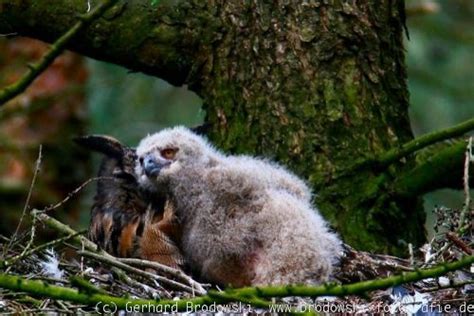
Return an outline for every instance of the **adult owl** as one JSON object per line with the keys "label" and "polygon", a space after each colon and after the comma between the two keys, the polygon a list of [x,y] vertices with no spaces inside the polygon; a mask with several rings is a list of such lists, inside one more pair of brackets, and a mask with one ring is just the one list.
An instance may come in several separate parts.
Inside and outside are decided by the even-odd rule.
{"label": "adult owl", "polygon": [[177,245],[181,236],[180,227],[176,220],[172,206],[166,201],[165,196],[154,194],[152,200],[145,191],[140,190],[134,171],[137,156],[134,149],[123,145],[117,140],[109,136],[99,135],[91,135],[77,138],[75,141],[86,148],[101,152],[104,156],[99,172],[99,179],[96,193],[91,211],[91,216],[88,236],[94,242],[111,254],[120,257],[132,257],[145,259],[161,263],[171,267],[181,269],[184,265],[184,260]]}

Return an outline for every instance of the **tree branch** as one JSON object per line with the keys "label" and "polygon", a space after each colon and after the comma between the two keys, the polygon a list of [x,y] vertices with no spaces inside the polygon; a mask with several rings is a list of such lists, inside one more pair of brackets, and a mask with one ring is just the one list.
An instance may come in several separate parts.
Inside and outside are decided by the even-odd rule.
{"label": "tree branch", "polygon": [[78,22],[63,35],[51,46],[49,51],[36,63],[27,67],[29,68],[26,74],[19,80],[0,91],[0,107],[10,100],[24,91],[55,59],[58,56],[62,53],[68,43],[76,34],[82,30],[97,18],[101,16],[106,10],[114,4],[118,0],[103,0],[94,10],[80,18]]}
{"label": "tree branch", "polygon": [[373,158],[361,159],[345,170],[344,169],[338,177],[339,177],[349,174],[360,168],[366,168],[383,169],[405,157],[438,142],[458,137],[474,129],[474,118],[473,118],[459,124],[446,129],[437,131],[420,136],[406,143],[400,147],[391,149]]}
{"label": "tree branch", "polygon": [[90,306],[94,306],[99,303],[106,304],[114,304],[120,309],[126,310],[127,304],[132,305],[140,305],[145,306],[149,305],[154,306],[172,306],[176,303],[180,310],[185,310],[187,306],[192,306],[194,304],[202,304],[211,303],[207,297],[179,301],[165,300],[160,301],[139,299],[124,298],[100,294],[92,294],[83,293],[73,288],[63,287],[52,285],[42,281],[34,280],[30,280],[17,276],[4,274],[0,274],[0,287],[14,291],[19,291],[29,293],[34,296],[41,297],[47,297],[53,299],[57,299],[74,302]]}
{"label": "tree branch", "polygon": [[[77,234],[73,229],[42,212],[37,210],[33,210],[32,213],[41,221],[51,228],[62,234],[68,235],[72,235],[71,239],[78,245],[82,245],[89,251],[78,251],[79,254],[99,261],[119,268],[125,271],[131,272],[147,278],[161,282],[179,290],[194,294],[195,293],[199,295],[205,294],[206,292],[202,285],[195,281],[190,277],[185,276],[181,271],[156,264],[150,263],[144,260],[140,261],[141,264],[160,271],[166,271],[166,273],[190,285],[189,286],[180,283],[133,267],[128,264],[131,259],[125,260],[127,262],[121,262],[121,260],[111,255],[104,251],[99,249],[97,245],[85,237]],[[136,263],[138,262],[132,260],[131,262]]]}
{"label": "tree branch", "polygon": [[[121,0],[117,5],[85,32],[81,32],[66,47],[86,56],[123,66],[135,71],[139,71],[162,78],[177,86],[186,83],[193,69],[199,69],[209,56],[204,51],[219,37],[215,33],[221,28],[216,9],[219,4],[189,1],[161,1],[157,6],[153,6],[150,0],[141,0],[127,1]],[[0,0],[0,33],[16,33],[48,42],[52,42],[73,25],[76,13],[87,10],[86,1],[56,0],[52,2],[40,2],[32,0],[16,1]]]}
{"label": "tree branch", "polygon": [[204,294],[206,292],[203,288],[201,292],[198,288],[194,289],[191,287],[158,275],[136,268],[130,266],[126,264],[121,262],[114,257],[96,253],[88,251],[78,251],[78,254],[82,256],[94,259],[98,261],[109,265],[114,266],[128,272],[133,273],[152,280],[155,280],[163,284],[165,284],[174,289],[192,294],[196,293],[200,295]]}
{"label": "tree branch", "polygon": [[443,130],[437,131],[420,136],[405,144],[400,148],[392,149],[381,155],[376,159],[376,163],[383,167],[387,166],[395,162],[404,157],[428,146],[441,141],[461,136],[466,133],[474,129],[474,118],[471,119],[449,128]]}
{"label": "tree branch", "polygon": [[252,287],[237,289],[230,289],[223,292],[212,291],[208,295],[191,299],[183,299],[175,301],[167,300],[156,301],[152,300],[122,298],[100,294],[90,294],[82,293],[74,289],[52,285],[36,280],[28,280],[18,276],[0,274],[0,287],[14,291],[21,291],[36,296],[69,301],[94,306],[99,303],[106,303],[113,304],[119,309],[123,310],[132,305],[151,306],[175,306],[180,311],[189,311],[190,307],[206,306],[215,303],[221,303],[241,301],[259,307],[270,307],[270,303],[261,299],[278,297],[299,296],[310,297],[331,296],[362,295],[369,291],[386,288],[406,283],[413,282],[428,278],[434,278],[468,266],[474,263],[474,256],[468,256],[456,262],[442,264],[432,268],[406,273],[385,278],[344,285],[329,284],[318,286],[286,286]]}
{"label": "tree branch", "polygon": [[309,297],[359,295],[371,291],[379,289],[383,289],[403,284],[417,281],[428,278],[433,278],[441,276],[451,271],[454,271],[469,266],[474,263],[474,256],[466,256],[460,260],[450,263],[446,263],[427,269],[420,270],[412,272],[408,272],[384,278],[360,282],[344,285],[328,284],[314,287],[304,286],[285,286],[263,287],[251,287],[232,290],[227,290],[231,293],[242,296],[254,296],[266,298],[271,297],[277,297],[300,296]]}
{"label": "tree branch", "polygon": [[469,139],[468,144],[466,150],[464,166],[463,179],[463,187],[464,191],[465,199],[464,205],[461,211],[457,232],[461,234],[461,235],[472,226],[471,220],[465,221],[470,218],[468,215],[471,210],[470,182],[470,170],[471,170],[470,166],[473,161],[474,163],[473,146],[473,139],[472,135]]}
{"label": "tree branch", "polygon": [[[35,168],[33,174],[32,180],[29,188],[27,196],[20,219],[10,241],[6,247],[4,248],[3,252],[4,256],[8,250],[15,240],[25,217],[27,211],[30,206],[30,202],[32,194],[41,165],[42,157],[42,145],[40,145],[38,152],[38,157],[35,163]],[[34,227],[33,225],[31,235],[31,242],[27,245],[31,245],[32,240],[34,237]],[[25,249],[29,247],[27,246]],[[0,105],[1,107],[1,102]]]}
{"label": "tree branch", "polygon": [[149,268],[153,269],[158,272],[164,273],[164,274],[173,276],[177,279],[190,285],[198,294],[202,294],[206,293],[206,291],[201,284],[195,281],[187,275],[180,270],[169,267],[160,263],[141,259],[131,258],[117,258],[121,262],[132,266],[136,266],[142,268]]}
{"label": "tree branch", "polygon": [[43,212],[36,209],[32,211],[32,215],[35,216],[42,222],[52,229],[64,235],[75,236],[70,239],[79,245],[83,245],[85,249],[95,252],[99,250],[97,245],[85,237],[81,235],[77,235],[77,232],[70,227],[49,216]]}
{"label": "tree branch", "polygon": [[466,141],[459,141],[452,144],[447,145],[440,148],[436,148],[428,154],[424,152],[421,159],[417,159],[417,163],[416,167],[404,173],[400,174],[394,182],[392,192],[394,194],[401,197],[412,197],[417,196],[443,188],[462,189],[463,185],[463,171],[464,159],[466,148]]}
{"label": "tree branch", "polygon": [[19,260],[20,260],[29,256],[37,252],[39,252],[47,248],[53,247],[57,245],[67,241],[79,235],[81,235],[85,232],[77,232],[76,234],[70,235],[45,243],[25,252],[24,252],[9,259],[4,260],[0,260],[0,268],[5,268],[11,266]]}

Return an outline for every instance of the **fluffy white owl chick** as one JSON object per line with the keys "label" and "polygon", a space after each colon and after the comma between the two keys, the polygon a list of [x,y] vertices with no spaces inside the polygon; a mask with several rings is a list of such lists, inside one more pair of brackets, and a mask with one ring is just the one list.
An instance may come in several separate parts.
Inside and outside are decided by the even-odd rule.
{"label": "fluffy white owl chick", "polygon": [[318,283],[327,280],[341,252],[341,242],[335,234],[329,231],[326,223],[310,203],[311,192],[304,182],[284,168],[273,163],[247,156],[227,156],[217,151],[203,138],[181,126],[161,131],[142,140],[137,148],[138,162],[136,170],[141,186],[166,191],[175,206],[176,215],[182,223],[182,252],[192,268],[205,279],[223,285],[241,286],[273,284]]}

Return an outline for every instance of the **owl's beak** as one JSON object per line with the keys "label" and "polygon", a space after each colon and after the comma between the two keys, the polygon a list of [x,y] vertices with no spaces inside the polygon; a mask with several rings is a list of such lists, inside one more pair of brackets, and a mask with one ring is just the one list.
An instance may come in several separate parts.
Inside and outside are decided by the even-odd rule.
{"label": "owl's beak", "polygon": [[148,155],[144,157],[143,164],[144,169],[146,176],[150,177],[154,177],[158,176],[163,167],[164,167],[170,164],[170,162],[163,159],[157,159],[152,155]]}

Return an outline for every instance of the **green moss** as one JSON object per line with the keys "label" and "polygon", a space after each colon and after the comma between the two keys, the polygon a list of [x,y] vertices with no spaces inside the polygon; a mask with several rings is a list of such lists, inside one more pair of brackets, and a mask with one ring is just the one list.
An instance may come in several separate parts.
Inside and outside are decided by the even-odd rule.
{"label": "green moss", "polygon": [[345,102],[349,105],[348,108],[353,110],[357,110],[357,104],[360,98],[359,95],[360,92],[359,85],[356,78],[357,78],[356,73],[357,75],[356,67],[354,59],[347,59],[344,65],[344,72],[343,76],[344,82],[344,86],[343,86],[345,97]]}
{"label": "green moss", "polygon": [[375,197],[381,193],[382,186],[386,185],[389,179],[385,173],[384,173],[382,174],[381,174],[376,177],[366,181],[363,195],[366,199],[370,199]]}
{"label": "green moss", "polygon": [[336,89],[333,79],[324,79],[323,90],[324,100],[326,107],[326,115],[330,121],[336,121],[342,118],[343,110],[343,105],[342,100],[338,97],[339,92]]}
{"label": "green moss", "polygon": [[175,28],[165,24],[161,24],[154,28],[153,29],[150,35],[154,40],[154,42],[159,43],[168,43],[173,42],[177,40],[177,36],[179,35]]}
{"label": "green moss", "polygon": [[[334,6],[323,4],[313,10],[304,10],[304,14],[286,10],[277,4],[246,1],[242,2],[225,2],[213,6],[196,1],[174,7],[170,4],[156,11],[158,24],[152,24],[152,33],[148,33],[150,45],[141,56],[185,70],[191,65],[198,84],[192,86],[203,99],[207,116],[206,121],[211,124],[210,139],[226,152],[264,155],[288,165],[292,170],[310,181],[317,192],[317,205],[347,242],[360,249],[383,251],[396,251],[404,249],[392,235],[405,240],[416,235],[415,226],[421,222],[415,218],[409,232],[389,222],[397,219],[406,219],[405,209],[417,214],[414,206],[407,207],[387,193],[388,174],[368,168],[339,178],[335,176],[337,170],[343,170],[359,159],[363,159],[397,143],[410,127],[406,121],[391,119],[394,112],[407,111],[400,105],[402,98],[397,95],[406,93],[402,82],[396,87],[389,81],[397,78],[403,82],[403,55],[391,55],[397,45],[402,45],[398,31],[402,28],[396,14],[388,19],[385,3],[376,5],[372,3],[365,4],[367,10],[357,10],[349,4]],[[395,165],[393,174],[401,172],[404,166]],[[376,28],[364,21],[378,21]],[[361,14],[361,18],[353,19],[354,12]],[[389,62],[398,67],[386,67]],[[325,18],[320,17],[324,8]]]}

